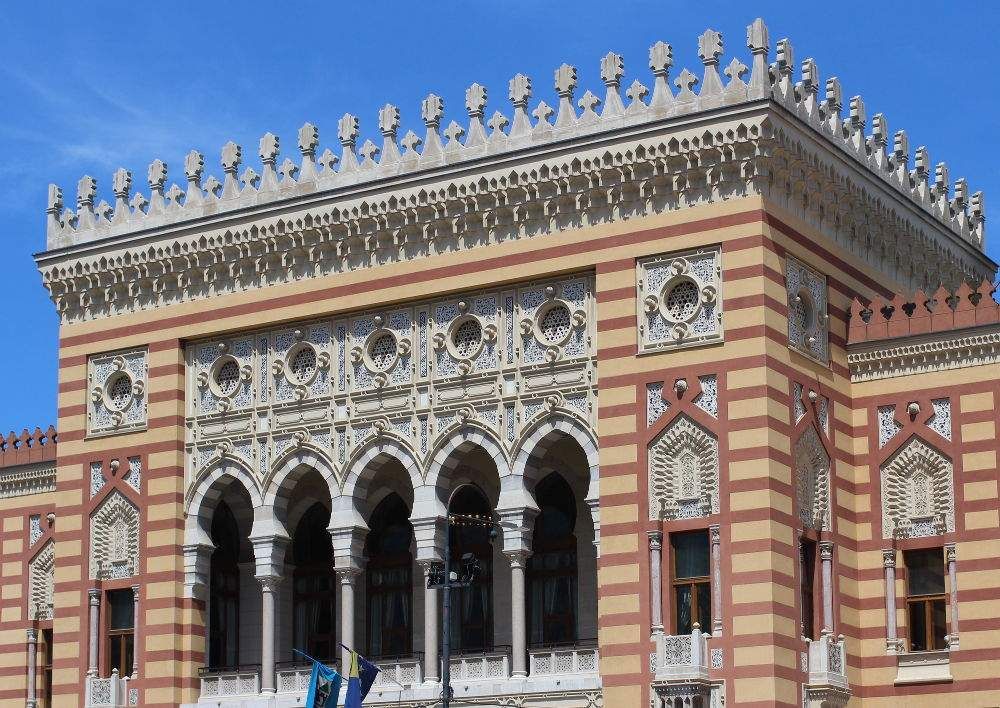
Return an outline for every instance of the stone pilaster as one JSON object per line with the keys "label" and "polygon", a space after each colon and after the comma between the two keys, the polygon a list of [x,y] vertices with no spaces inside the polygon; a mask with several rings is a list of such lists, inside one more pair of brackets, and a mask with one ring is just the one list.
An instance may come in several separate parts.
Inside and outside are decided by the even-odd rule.
{"label": "stone pilaster", "polygon": [[834,543],[830,542],[820,542],[819,549],[821,563],[823,615],[823,633],[833,633],[834,629],[833,598],[833,569],[832,571]]}
{"label": "stone pilaster", "polygon": [[885,581],[886,629],[886,652],[892,654],[900,653],[903,649],[897,635],[896,612],[895,577],[896,555],[893,549],[883,550],[883,561]]}
{"label": "stone pilaster", "polygon": [[99,631],[99,620],[101,597],[101,592],[97,589],[91,589],[88,591],[89,603],[89,626],[88,649],[88,668],[87,677],[95,677],[98,675],[98,653]]}
{"label": "stone pilaster", "polygon": [[650,565],[651,631],[652,635],[662,634],[664,630],[662,615],[662,549],[663,533],[658,531],[647,532],[648,538]]}
{"label": "stone pilaster", "polygon": [[26,637],[27,641],[27,689],[26,708],[36,708],[37,704],[36,688],[37,682],[36,678],[37,672],[37,655],[38,633],[35,628],[28,628]]}

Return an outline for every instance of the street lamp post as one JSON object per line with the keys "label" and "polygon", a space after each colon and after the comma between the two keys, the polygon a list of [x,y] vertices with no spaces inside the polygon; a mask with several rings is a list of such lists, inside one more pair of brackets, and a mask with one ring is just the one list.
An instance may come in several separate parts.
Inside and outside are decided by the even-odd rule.
{"label": "street lamp post", "polygon": [[473,554],[467,553],[461,558],[459,572],[451,571],[451,528],[453,524],[489,528],[491,537],[495,536],[499,524],[488,517],[459,514],[449,514],[446,518],[446,532],[443,564],[434,568],[428,576],[427,587],[442,590],[442,685],[441,704],[442,708],[449,708],[452,694],[450,671],[451,635],[450,629],[451,615],[451,589],[471,586],[478,578],[482,571],[481,563]]}

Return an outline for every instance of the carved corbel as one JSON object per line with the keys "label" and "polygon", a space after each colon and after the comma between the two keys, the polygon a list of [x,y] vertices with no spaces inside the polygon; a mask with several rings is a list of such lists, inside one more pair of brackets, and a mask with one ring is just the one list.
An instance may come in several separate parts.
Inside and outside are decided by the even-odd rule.
{"label": "carved corbel", "polygon": [[560,359],[561,355],[561,347],[553,345],[547,347],[545,351],[545,359],[547,363],[554,363]]}
{"label": "carved corbel", "polygon": [[531,334],[533,330],[533,320],[529,318],[525,318],[520,321],[519,325],[520,329],[522,335],[527,336]]}
{"label": "carved corbel", "polygon": [[436,350],[440,350],[445,348],[446,344],[446,335],[442,332],[438,332],[433,336],[432,341],[433,345]]}
{"label": "carved corbel", "polygon": [[283,359],[278,358],[273,361],[271,365],[271,369],[272,373],[275,377],[283,375],[285,370],[285,364]]}
{"label": "carved corbel", "polygon": [[412,343],[409,338],[400,338],[397,344],[397,350],[398,356],[404,356],[408,355],[411,350]]}
{"label": "carved corbel", "polygon": [[387,385],[388,381],[388,377],[385,372],[377,372],[373,377],[373,382],[376,388],[383,388]]}
{"label": "carved corbel", "polygon": [[363,357],[363,353],[361,347],[355,346],[351,348],[350,355],[351,361],[356,364],[361,361]]}
{"label": "carved corbel", "polygon": [[203,370],[197,374],[197,382],[198,388],[203,389],[207,388],[209,384],[209,373]]}
{"label": "carved corbel", "polygon": [[495,324],[491,323],[486,325],[483,329],[483,335],[485,340],[490,341],[496,341],[498,334],[498,330]]}
{"label": "carved corbel", "polygon": [[473,362],[468,359],[463,359],[458,362],[457,367],[458,372],[461,376],[465,376],[472,372],[473,368]]}
{"label": "carved corbel", "polygon": [[134,397],[138,397],[142,396],[145,388],[145,383],[141,380],[135,380],[132,385],[132,393]]}
{"label": "carved corbel", "polygon": [[331,356],[329,352],[325,351],[322,351],[318,353],[316,361],[318,369],[325,370],[329,369],[331,362]]}

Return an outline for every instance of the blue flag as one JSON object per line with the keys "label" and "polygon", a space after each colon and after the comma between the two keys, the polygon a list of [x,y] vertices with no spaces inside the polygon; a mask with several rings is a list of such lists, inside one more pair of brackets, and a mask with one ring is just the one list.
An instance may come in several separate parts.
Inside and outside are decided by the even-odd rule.
{"label": "blue flag", "polygon": [[344,708],[362,708],[362,702],[369,692],[380,669],[350,649],[350,665],[347,678],[347,690],[344,704]]}
{"label": "blue flag", "polygon": [[335,708],[338,701],[342,678],[338,672],[314,660],[305,708]]}

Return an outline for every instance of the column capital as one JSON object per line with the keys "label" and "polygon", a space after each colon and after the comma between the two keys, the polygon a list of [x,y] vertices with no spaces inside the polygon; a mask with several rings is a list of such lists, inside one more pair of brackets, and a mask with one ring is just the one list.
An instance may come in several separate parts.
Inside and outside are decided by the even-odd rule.
{"label": "column capital", "polygon": [[504,550],[503,553],[507,558],[512,568],[515,569],[524,568],[527,562],[527,560],[531,555],[531,551],[524,549],[518,549],[514,550]]}
{"label": "column capital", "polygon": [[101,590],[96,588],[88,588],[89,604],[92,606],[99,606],[100,602]]}
{"label": "column capital", "polygon": [[718,524],[712,524],[709,526],[710,540],[712,544],[717,544],[721,543],[721,526]]}
{"label": "column capital", "polygon": [[137,584],[131,586],[131,589],[133,593],[134,598],[137,599],[139,598],[141,589],[141,586]]}
{"label": "column capital", "polygon": [[37,642],[38,636],[38,631],[35,627],[30,627],[26,629],[26,635],[28,643],[33,643]]}
{"label": "column capital", "polygon": [[442,562],[444,557],[444,549],[447,530],[446,519],[442,516],[433,515],[410,519],[415,540],[417,561],[421,563],[426,562]]}
{"label": "column capital", "polygon": [[822,541],[818,544],[821,560],[832,560],[834,547],[834,543],[830,541]]}
{"label": "column capital", "polygon": [[260,577],[269,576],[280,577],[283,573],[284,552],[289,542],[289,537],[278,535],[253,536],[248,540],[252,543],[255,565],[255,575]]}
{"label": "column capital", "polygon": [[651,550],[662,550],[663,534],[661,531],[648,531],[647,533],[649,548]]}
{"label": "column capital", "polygon": [[274,593],[280,585],[283,577],[279,575],[256,575],[255,578],[260,585],[263,593]]}
{"label": "column capital", "polygon": [[893,549],[883,549],[882,553],[883,557],[883,564],[885,568],[895,568],[896,562],[896,551]]}
{"label": "column capital", "polygon": [[360,567],[350,566],[346,566],[344,567],[335,567],[334,572],[339,581],[342,585],[353,584],[362,571]]}
{"label": "column capital", "polygon": [[946,562],[951,563],[957,561],[957,555],[956,546],[954,543],[944,544],[945,555],[946,557]]}
{"label": "column capital", "polygon": [[503,553],[524,551],[530,553],[533,533],[533,523],[540,510],[536,508],[521,506],[522,507],[497,509],[503,534]]}

